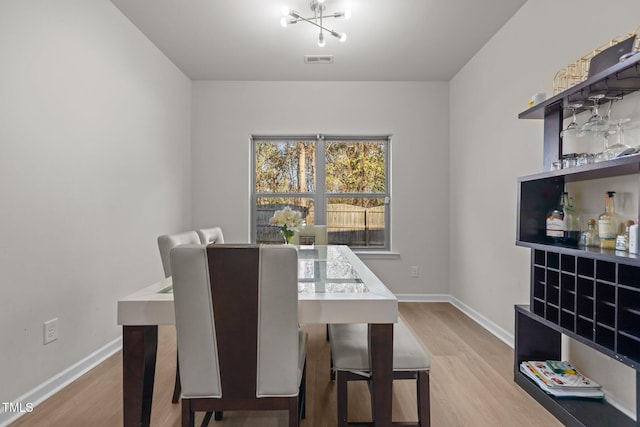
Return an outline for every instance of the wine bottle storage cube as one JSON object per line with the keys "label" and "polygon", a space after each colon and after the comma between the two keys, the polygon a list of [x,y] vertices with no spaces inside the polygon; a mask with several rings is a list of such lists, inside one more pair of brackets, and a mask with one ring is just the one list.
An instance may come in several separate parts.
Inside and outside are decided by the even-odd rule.
{"label": "wine bottle storage cube", "polygon": [[594,323],[590,320],[579,315],[576,321],[576,333],[581,336],[589,340],[593,340],[594,327]]}
{"label": "wine bottle storage cube", "polygon": [[574,312],[575,300],[575,286],[576,278],[574,274],[568,274],[562,271],[561,276],[561,304],[562,308],[568,309]]}
{"label": "wine bottle storage cube", "polygon": [[640,289],[632,288],[628,288],[625,286],[620,286],[619,291],[618,324],[618,351],[635,361],[640,363]]}
{"label": "wine bottle storage cube", "polygon": [[580,275],[587,277],[594,277],[594,260],[589,258],[578,257],[577,262],[577,267]]}
{"label": "wine bottle storage cube", "polygon": [[546,289],[546,272],[544,268],[535,266],[534,268],[533,289],[532,293],[534,298],[541,301],[545,301]]}
{"label": "wine bottle storage cube", "polygon": [[[600,299],[600,296],[597,296],[595,302],[596,300],[596,322],[601,325],[612,328],[616,327],[615,326],[615,303],[611,302],[606,299]],[[605,285],[605,287],[609,287],[609,285]]]}
{"label": "wine bottle storage cube", "polygon": [[593,321],[594,305],[594,282],[592,278],[578,277],[577,294],[577,315],[586,320]]}
{"label": "wine bottle storage cube", "polygon": [[585,339],[602,349],[619,354],[633,362],[640,363],[640,266],[627,264],[623,258],[617,262],[580,256],[555,250],[534,249],[532,253],[531,286],[531,312],[559,327],[565,333]]}
{"label": "wine bottle storage cube", "polygon": [[603,261],[597,260],[596,263],[596,279],[600,281],[605,281],[613,284],[616,280],[616,264],[612,262]]}
{"label": "wine bottle storage cube", "polygon": [[575,317],[574,313],[564,309],[562,309],[560,315],[560,326],[564,328],[569,331],[574,332],[575,330]]}
{"label": "wine bottle storage cube", "polygon": [[560,258],[560,254],[555,252],[547,252],[547,268],[558,270],[560,266],[559,260]]}
{"label": "wine bottle storage cube", "polygon": [[575,267],[576,257],[571,255],[563,254],[561,256],[561,268],[563,272],[571,273],[575,273]]}
{"label": "wine bottle storage cube", "polygon": [[638,267],[621,264],[618,267],[618,284],[638,289],[640,292],[640,270]]}
{"label": "wine bottle storage cube", "polygon": [[600,345],[610,350],[614,351],[615,343],[615,334],[614,330],[597,323],[595,331],[595,342]]}
{"label": "wine bottle storage cube", "polygon": [[547,287],[546,291],[547,293],[546,298],[546,302],[555,306],[559,306],[559,271],[547,270]]}

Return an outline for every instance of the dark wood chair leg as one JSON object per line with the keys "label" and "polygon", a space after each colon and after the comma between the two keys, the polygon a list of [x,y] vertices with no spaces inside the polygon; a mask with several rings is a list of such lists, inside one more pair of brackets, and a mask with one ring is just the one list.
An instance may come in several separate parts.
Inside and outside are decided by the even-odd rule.
{"label": "dark wood chair leg", "polygon": [[181,393],[181,384],[180,380],[179,367],[178,356],[176,353],[176,371],[174,389],[172,400],[172,403],[176,404],[179,401]]}
{"label": "dark wood chair leg", "polygon": [[347,417],[348,399],[348,386],[347,388],[349,372],[345,371],[339,371],[336,373],[337,393],[337,427],[347,427],[348,423]]}
{"label": "dark wood chair leg", "polygon": [[219,421],[221,421],[223,418],[223,411],[215,411],[214,416],[214,420]]}
{"label": "dark wood chair leg", "polygon": [[299,422],[298,403],[298,399],[297,397],[293,397],[288,399],[289,401],[289,427],[299,427]]}
{"label": "dark wood chair leg", "polygon": [[188,399],[183,399],[182,402],[182,424],[181,422],[182,427],[194,427],[195,418],[194,413],[191,409],[190,400]]}
{"label": "dark wood chair leg", "polygon": [[330,379],[331,381],[335,381],[336,377],[334,367],[333,360],[333,356],[330,350]]}
{"label": "dark wood chair leg", "polygon": [[300,418],[302,419],[306,418],[306,359],[303,367],[303,371],[300,385],[299,389],[298,400],[298,406]]}
{"label": "dark wood chair leg", "polygon": [[211,412],[207,412],[205,415],[201,424],[201,427],[208,427],[209,424],[212,416],[214,414]]}
{"label": "dark wood chair leg", "polygon": [[417,399],[418,417],[418,421],[421,427],[430,427],[430,380],[428,371],[419,371],[417,378]]}

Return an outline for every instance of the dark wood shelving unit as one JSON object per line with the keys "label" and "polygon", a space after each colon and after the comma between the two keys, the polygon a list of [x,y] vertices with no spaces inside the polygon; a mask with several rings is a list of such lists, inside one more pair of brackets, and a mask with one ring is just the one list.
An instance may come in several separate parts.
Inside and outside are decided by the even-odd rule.
{"label": "dark wood shelving unit", "polygon": [[640,90],[640,53],[545,101],[521,113],[519,117],[525,119],[544,119],[544,147],[543,172],[518,178],[518,219],[516,245],[531,248],[531,279],[530,306],[515,306],[515,343],[514,380],[526,391],[565,424],[571,426],[640,426],[640,421],[634,421],[605,401],[585,399],[558,399],[548,395],[519,371],[520,362],[530,360],[559,360],[561,356],[560,344],[562,335],[568,336],[636,370],[636,409],[640,414],[640,255],[621,251],[587,248],[558,244],[547,238],[545,233],[547,213],[556,205],[567,183],[636,174],[640,177],[640,155],[634,155],[604,162],[560,170],[549,171],[551,164],[560,158],[562,153],[562,141],[560,135],[565,107],[580,100],[586,107],[591,104],[586,101],[589,96],[602,93],[608,96],[622,96]]}

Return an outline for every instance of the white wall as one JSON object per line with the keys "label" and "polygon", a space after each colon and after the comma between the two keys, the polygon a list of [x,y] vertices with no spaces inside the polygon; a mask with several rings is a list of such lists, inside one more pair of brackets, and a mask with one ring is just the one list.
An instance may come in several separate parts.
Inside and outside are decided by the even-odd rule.
{"label": "white wall", "polygon": [[[220,82],[198,81],[193,84],[192,200],[194,227],[220,225],[228,242],[247,242],[250,237],[250,135],[255,134],[392,134],[392,250],[400,252],[400,259],[365,260],[374,272],[396,293],[447,293],[448,289],[448,130],[448,83],[312,82]],[[410,265],[419,265],[421,273],[420,279],[409,278]]]}
{"label": "white wall", "polygon": [[[542,121],[518,120],[517,115],[525,109],[532,94],[542,91],[551,94],[553,77],[559,69],[616,36],[631,32],[637,27],[640,14],[640,3],[636,0],[613,0],[605,4],[595,0],[529,0],[519,11],[450,82],[450,194],[450,283],[452,295],[509,331],[513,332],[513,305],[529,303],[529,250],[515,246],[517,177],[542,171]],[[599,363],[583,363],[591,366],[588,373],[603,383],[630,411],[635,411],[633,374],[613,384],[609,370],[618,369],[619,364],[592,354],[589,358]],[[603,7],[608,11],[617,11],[614,18],[608,19]]]}
{"label": "white wall", "polygon": [[[116,322],[116,300],[163,277],[156,241],[157,235],[190,227],[190,80],[171,63],[107,0],[3,0],[0,5],[0,266],[1,275],[0,322],[0,402],[10,402],[121,335]],[[59,318],[59,340],[43,346],[43,321]]]}

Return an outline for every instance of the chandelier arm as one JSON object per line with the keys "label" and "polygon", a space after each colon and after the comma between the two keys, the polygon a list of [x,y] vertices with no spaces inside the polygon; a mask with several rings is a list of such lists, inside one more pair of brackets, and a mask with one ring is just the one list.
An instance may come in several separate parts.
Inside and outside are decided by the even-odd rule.
{"label": "chandelier arm", "polygon": [[315,22],[312,20],[303,17],[299,15],[291,15],[295,17],[296,17],[298,21],[302,20],[311,24],[314,25],[319,28],[330,33],[335,36],[334,33],[336,33],[336,32]]}
{"label": "chandelier arm", "polygon": [[[309,20],[315,19],[314,17],[304,18],[298,14],[294,15],[290,14],[289,16],[293,17],[295,21],[291,21],[291,23],[296,22],[302,20],[308,21]],[[318,18],[324,18],[322,19],[331,18],[336,18],[343,17],[343,14],[337,15],[337,17],[334,13],[330,15],[326,15],[318,16]]]}

